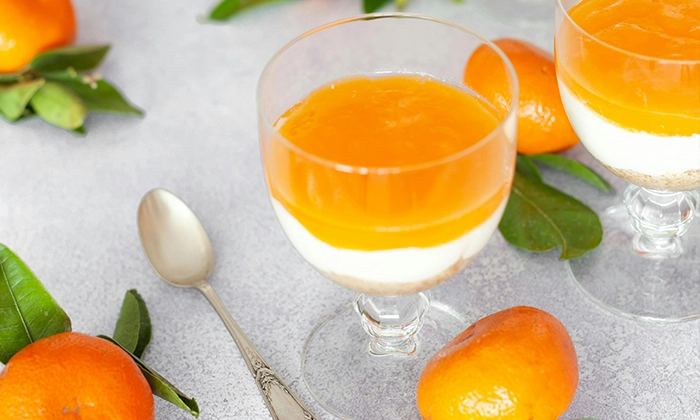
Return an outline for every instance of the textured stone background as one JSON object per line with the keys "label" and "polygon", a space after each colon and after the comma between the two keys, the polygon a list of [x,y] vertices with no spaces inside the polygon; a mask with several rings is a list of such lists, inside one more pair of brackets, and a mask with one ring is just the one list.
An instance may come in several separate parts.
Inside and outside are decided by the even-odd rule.
{"label": "textured stone background", "polygon": [[[300,351],[314,324],[352,298],[352,293],[321,277],[300,258],[286,239],[274,217],[266,194],[258,154],[254,89],[261,70],[273,53],[290,39],[320,24],[360,13],[360,0],[307,0],[255,10],[225,24],[203,24],[197,19],[213,6],[214,0],[124,0],[117,2],[76,1],[81,44],[109,42],[114,46],[101,71],[148,113],[144,120],[98,114],[89,118],[86,138],[77,137],[35,120],[0,127],[0,240],[20,254],[72,317],[75,331],[111,334],[125,290],[137,287],[150,306],[155,338],[144,359],[200,402],[203,420],[270,418],[238,351],[212,308],[197,291],[173,288],[159,281],[143,256],[136,229],[136,208],[143,193],[161,185],[183,197],[197,212],[210,233],[218,258],[211,282],[244,330],[269,361],[322,419],[331,419],[311,398],[300,379]],[[556,252],[534,255],[513,249],[497,233],[477,260],[467,270],[434,291],[434,297],[454,306],[473,319],[513,305],[527,304],[547,310],[564,322],[575,342],[580,362],[580,385],[575,400],[564,419],[593,416],[602,419],[700,419],[700,324],[695,322],[666,326],[642,324],[606,313],[582,295]],[[522,28],[498,22],[480,13],[474,0],[458,5],[446,0],[412,0],[407,11],[434,15],[466,25],[488,37],[513,36],[525,38],[551,50],[553,29],[549,26]],[[619,200],[572,180],[547,173],[550,179],[599,211]],[[189,419],[187,414],[161,401],[157,402],[157,419]],[[595,166],[587,152],[579,146],[568,154]]]}

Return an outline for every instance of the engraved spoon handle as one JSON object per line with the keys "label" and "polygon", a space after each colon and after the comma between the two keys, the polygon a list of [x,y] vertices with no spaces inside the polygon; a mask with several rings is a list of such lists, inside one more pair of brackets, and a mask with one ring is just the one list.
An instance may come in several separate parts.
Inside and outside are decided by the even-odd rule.
{"label": "engraved spoon handle", "polygon": [[260,391],[274,420],[316,420],[315,416],[308,410],[293,392],[270,367],[263,357],[239,327],[214,290],[205,280],[196,286],[205,296],[213,306],[232,336],[252,374],[255,378]]}

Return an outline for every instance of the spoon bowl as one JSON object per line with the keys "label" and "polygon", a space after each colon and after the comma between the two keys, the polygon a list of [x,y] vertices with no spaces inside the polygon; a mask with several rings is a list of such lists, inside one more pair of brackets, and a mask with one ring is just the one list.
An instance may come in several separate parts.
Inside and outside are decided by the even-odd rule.
{"label": "spoon bowl", "polygon": [[214,268],[214,256],[212,244],[202,224],[195,214],[179,197],[167,190],[158,188],[147,193],[142,200],[138,212],[138,223],[140,236],[143,248],[152,267],[159,277],[169,284],[180,287],[195,287],[200,283],[207,280]]}

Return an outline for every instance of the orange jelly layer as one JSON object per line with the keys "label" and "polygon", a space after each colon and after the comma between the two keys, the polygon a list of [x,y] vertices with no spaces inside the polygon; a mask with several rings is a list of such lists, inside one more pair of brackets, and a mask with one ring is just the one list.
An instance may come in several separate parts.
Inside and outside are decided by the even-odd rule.
{"label": "orange jelly layer", "polygon": [[514,157],[512,143],[506,136],[496,134],[485,140],[499,125],[499,116],[491,106],[465,91],[430,78],[413,75],[345,78],[320,88],[282,115],[276,125],[278,133],[271,133],[265,143],[265,169],[272,196],[310,232],[320,240],[338,248],[361,250],[380,250],[411,247],[428,247],[438,245],[460,237],[489,218],[506,198],[509,190]]}
{"label": "orange jelly layer", "polygon": [[568,11],[570,17],[588,36],[564,18],[557,37],[557,71],[562,81],[570,91],[588,106],[605,118],[628,130],[641,131],[663,136],[687,136],[700,132],[700,0],[583,0]]}

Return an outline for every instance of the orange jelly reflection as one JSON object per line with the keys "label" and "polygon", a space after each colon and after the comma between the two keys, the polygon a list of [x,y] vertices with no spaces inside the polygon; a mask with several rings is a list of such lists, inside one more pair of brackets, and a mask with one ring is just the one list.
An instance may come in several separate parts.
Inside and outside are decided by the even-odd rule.
{"label": "orange jelly reflection", "polygon": [[430,78],[412,75],[376,77],[357,77],[342,79],[319,89],[282,115],[276,124],[277,132],[267,145],[266,173],[272,196],[314,236],[334,247],[361,250],[379,250],[410,247],[430,247],[456,239],[487,220],[504,201],[508,194],[514,157],[510,140],[498,131],[491,136],[502,118],[490,105],[465,91]]}
{"label": "orange jelly reflection", "polygon": [[700,0],[584,0],[569,10],[568,14],[578,26],[595,39],[584,34],[566,19],[562,22],[557,40],[557,71],[565,86],[590,108],[610,121],[631,131],[642,131],[663,136],[687,136],[700,132]]}

